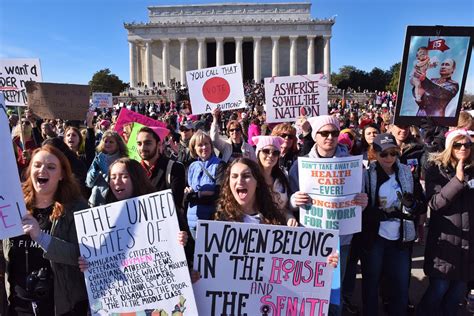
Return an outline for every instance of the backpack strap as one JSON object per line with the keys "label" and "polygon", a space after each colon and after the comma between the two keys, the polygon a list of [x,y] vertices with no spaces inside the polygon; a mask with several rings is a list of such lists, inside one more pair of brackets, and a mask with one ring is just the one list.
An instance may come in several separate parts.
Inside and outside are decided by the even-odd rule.
{"label": "backpack strap", "polygon": [[166,170],[166,175],[165,173],[166,179],[166,187],[169,188],[171,184],[171,173],[172,167],[174,163],[175,162],[171,159],[169,159]]}

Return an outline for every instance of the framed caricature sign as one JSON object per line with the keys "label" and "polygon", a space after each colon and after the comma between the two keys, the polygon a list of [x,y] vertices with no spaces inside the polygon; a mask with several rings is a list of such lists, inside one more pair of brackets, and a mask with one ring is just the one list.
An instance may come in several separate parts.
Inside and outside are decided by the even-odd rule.
{"label": "framed caricature sign", "polygon": [[431,117],[436,124],[447,126],[456,126],[461,106],[467,75],[474,37],[474,27],[422,26],[408,26],[406,36],[399,85],[395,121],[396,125],[420,125],[423,117]]}

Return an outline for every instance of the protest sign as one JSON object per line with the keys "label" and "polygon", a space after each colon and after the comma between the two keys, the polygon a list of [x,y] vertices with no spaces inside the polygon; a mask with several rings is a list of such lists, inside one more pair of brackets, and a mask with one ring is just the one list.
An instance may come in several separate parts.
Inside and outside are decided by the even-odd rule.
{"label": "protest sign", "polygon": [[113,106],[113,102],[112,93],[102,93],[94,92],[92,95],[92,103],[94,108],[112,108]]}
{"label": "protest sign", "polygon": [[6,105],[11,106],[27,106],[27,93],[25,87],[25,83],[28,81],[42,82],[42,76],[40,64],[40,59],[0,59],[0,90],[3,91]]}
{"label": "protest sign", "polygon": [[26,213],[26,208],[25,204],[17,167],[14,154],[9,126],[8,118],[5,111],[5,101],[2,93],[0,91],[0,162],[0,172],[2,179],[0,182],[0,240],[3,239],[23,235],[21,219]]}
{"label": "protest sign", "polygon": [[217,107],[223,111],[241,108],[245,108],[245,99],[243,87],[243,82],[241,68],[240,64],[229,64],[224,66],[188,71],[186,72],[186,76],[192,108],[192,114],[198,114],[211,113]]}
{"label": "protest sign", "polygon": [[272,225],[259,225],[229,222],[211,221],[198,221],[194,268],[200,272],[201,279],[193,285],[200,315],[327,315],[333,268],[327,264],[327,257],[336,250],[338,239],[338,232],[334,231]]}
{"label": "protest sign", "polygon": [[89,269],[84,273],[92,314],[97,315],[153,310],[160,315],[173,315],[173,311],[188,315],[197,315],[197,310],[192,289],[184,248],[178,244],[177,237],[179,229],[176,211],[171,190],[166,190],[97,207],[76,212],[74,216],[81,254],[89,263]]}
{"label": "protest sign", "polygon": [[84,85],[49,83],[27,82],[26,85],[26,89],[28,96],[28,107],[38,116],[45,119],[55,119],[60,118],[64,120],[78,120],[82,121],[86,119],[86,114],[89,108],[89,104],[90,86]]}
{"label": "protest sign", "polygon": [[462,106],[474,39],[474,26],[458,27],[435,25],[437,26],[407,26],[404,51],[401,66],[396,109],[394,121],[398,125],[422,125],[427,116],[431,118],[435,125],[456,126]]}
{"label": "protest sign", "polygon": [[362,173],[363,167],[361,155],[355,156],[336,158],[298,158],[298,166],[300,190],[309,194],[312,200],[312,205],[300,208],[300,215],[301,223],[307,227],[311,227],[329,229],[338,229],[340,235],[345,235],[355,233],[361,231],[361,207],[355,204],[354,198],[356,194],[361,192],[362,188]]}
{"label": "protest sign", "polygon": [[166,128],[167,126],[165,122],[158,121],[125,108],[121,108],[120,113],[115,124],[114,130],[123,136],[124,130],[124,125],[135,122],[151,127],[162,127]]}
{"label": "protest sign", "polygon": [[133,159],[139,162],[141,161],[141,158],[138,152],[137,141],[137,137],[138,133],[143,126],[144,128],[144,125],[134,122],[132,126],[131,132],[127,142],[128,154],[129,158]]}
{"label": "protest sign", "polygon": [[328,86],[327,77],[322,74],[315,74],[311,75],[306,75],[279,77],[265,78],[265,101],[266,121],[270,123],[293,122],[300,116],[314,117],[321,115],[326,115],[328,111]]}

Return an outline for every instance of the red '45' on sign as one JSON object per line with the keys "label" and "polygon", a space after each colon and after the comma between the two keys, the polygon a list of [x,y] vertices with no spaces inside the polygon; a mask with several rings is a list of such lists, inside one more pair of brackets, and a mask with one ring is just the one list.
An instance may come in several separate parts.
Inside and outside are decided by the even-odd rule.
{"label": "red '45' on sign", "polygon": [[221,77],[212,77],[204,83],[202,89],[203,95],[206,100],[211,103],[220,103],[227,99],[230,93],[230,86],[227,80]]}

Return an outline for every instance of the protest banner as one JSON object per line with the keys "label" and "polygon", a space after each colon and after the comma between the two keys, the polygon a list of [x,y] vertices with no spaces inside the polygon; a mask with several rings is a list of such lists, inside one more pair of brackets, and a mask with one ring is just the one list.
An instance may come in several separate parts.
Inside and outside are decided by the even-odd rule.
{"label": "protest banner", "polygon": [[121,108],[119,115],[115,124],[114,129],[117,132],[122,136],[124,132],[124,126],[130,123],[136,122],[145,125],[143,126],[156,127],[162,127],[166,128],[167,127],[166,123],[159,121],[153,119],[125,108]]}
{"label": "protest banner", "polygon": [[211,113],[217,107],[224,111],[237,109],[246,107],[243,86],[242,72],[240,64],[229,64],[227,65],[189,71],[186,72],[186,76],[188,87],[192,108],[192,114],[198,114]]}
{"label": "protest banner", "polygon": [[128,313],[146,310],[161,315],[173,315],[174,310],[180,315],[197,315],[197,310],[192,289],[184,248],[178,244],[177,237],[179,230],[178,220],[171,190],[166,190],[76,212],[74,214],[81,255],[89,262],[89,269],[84,273],[92,315],[108,315],[114,313]]}
{"label": "protest banner", "polygon": [[361,231],[361,224],[362,212],[361,207],[355,204],[354,198],[356,194],[362,192],[362,172],[363,168],[362,155],[337,158],[298,158],[298,166],[300,190],[309,194],[312,200],[312,205],[303,207],[300,207],[300,221],[304,226],[327,229],[338,229],[340,235],[352,234]]}
{"label": "protest banner", "polygon": [[404,51],[402,60],[394,121],[396,125],[411,125],[420,126],[427,117],[431,118],[435,125],[456,126],[462,106],[474,39],[474,26],[458,27],[435,25],[437,26],[408,26],[406,31]]}
{"label": "protest banner", "polygon": [[141,158],[138,152],[137,141],[137,137],[138,133],[143,126],[144,128],[144,125],[134,122],[132,126],[131,132],[127,142],[128,154],[129,158],[133,159],[139,162],[141,161]]}
{"label": "protest banner", "polygon": [[26,82],[26,89],[28,96],[28,106],[33,112],[35,114],[44,119],[55,119],[60,118],[64,120],[77,120],[84,121],[89,107],[90,86],[86,85],[64,84],[52,83]]}
{"label": "protest banner", "polygon": [[200,272],[201,278],[193,286],[200,315],[212,316],[219,315],[327,315],[333,268],[327,264],[327,257],[336,250],[338,239],[338,232],[334,231],[272,225],[260,225],[215,221],[198,221],[194,268]]}
{"label": "protest banner", "polygon": [[112,93],[102,93],[94,92],[92,95],[92,103],[94,108],[112,108],[113,106],[113,100]]}
{"label": "protest banner", "polygon": [[300,116],[314,117],[321,115],[326,115],[328,111],[328,86],[327,77],[322,74],[314,74],[312,75],[306,75],[265,78],[265,101],[266,121],[270,123],[293,122]]}
{"label": "protest banner", "polygon": [[0,91],[3,91],[6,105],[11,106],[27,106],[27,95],[25,83],[28,81],[42,82],[42,75],[41,71],[40,60],[36,58],[37,59],[0,59]]}
{"label": "protest banner", "polygon": [[0,182],[0,240],[21,235],[23,235],[21,218],[26,214],[26,208],[25,204],[14,153],[12,143],[11,134],[9,128],[9,123],[5,108],[5,101],[2,93],[0,91],[0,161],[3,161],[0,165],[0,172],[2,179]]}

